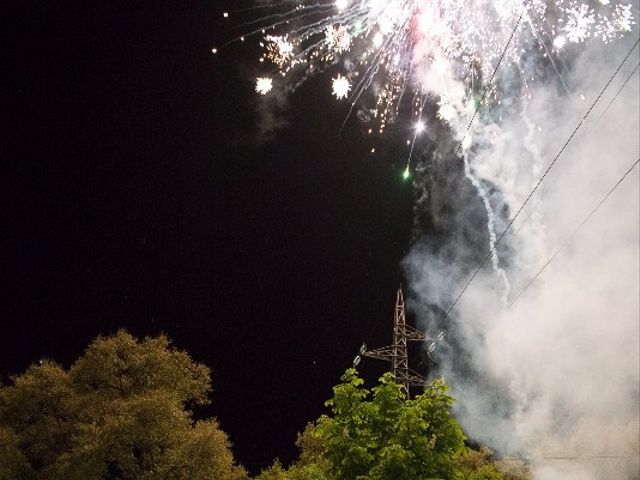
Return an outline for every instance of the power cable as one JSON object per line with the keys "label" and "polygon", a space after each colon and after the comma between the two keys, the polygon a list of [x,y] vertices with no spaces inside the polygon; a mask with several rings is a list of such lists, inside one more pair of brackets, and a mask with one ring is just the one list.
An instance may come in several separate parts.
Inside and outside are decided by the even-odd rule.
{"label": "power cable", "polygon": [[[624,82],[619,88],[608,104],[602,112],[596,121],[592,123],[589,131],[593,130],[599,123],[603,118],[606,114],[612,105],[622,92],[625,87],[631,79],[640,66],[639,62],[635,67],[627,76]],[[538,208],[540,203],[539,199],[538,202],[532,206],[529,210],[528,214],[524,218],[519,227],[516,231],[517,234],[520,230]],[[548,189],[552,187],[556,184],[559,179],[559,173],[554,179],[551,184],[548,185]]]}
{"label": "power cable", "polygon": [[[477,115],[489,89],[502,62],[520,24],[525,12],[523,12],[518,18],[512,30],[508,40],[494,68],[489,80],[484,89],[480,100],[474,112],[474,113],[467,126],[464,134],[455,151],[454,156],[456,156],[460,149],[471,127],[471,126]],[[371,339],[375,330],[379,326],[380,318],[373,325],[365,343]],[[409,163],[411,158],[409,157]]]}
{"label": "power cable", "polygon": [[587,224],[592,217],[607,200],[611,195],[622,183],[635,167],[640,163],[640,159],[637,159],[616,183],[573,231],[540,269],[518,293],[507,307],[509,310],[522,295],[539,277],[543,272],[553,261],[570,243],[581,229],[583,227]]}
{"label": "power cable", "polygon": [[611,100],[607,105],[601,114],[596,121],[594,125],[598,124],[606,114],[614,102],[628,83],[631,79],[640,66],[639,62],[632,71],[628,75],[625,80]]}
{"label": "power cable", "polygon": [[483,90],[481,97],[460,141],[458,144],[454,153],[454,157],[457,156],[475,119],[485,98],[490,87],[512,41],[525,13],[524,11],[519,17],[501,54],[489,80]]}
{"label": "power cable", "polygon": [[640,41],[640,37],[633,45],[629,51],[625,56],[591,105],[554,158],[543,173],[531,191],[503,231],[496,240],[493,246],[479,264],[454,301],[445,313],[438,327],[439,330],[444,326],[452,310],[456,307],[460,300],[476,277],[483,266],[491,256],[506,234],[510,230],[514,223],[533,196],[565,150],[585,121],[602,97],[629,57]]}

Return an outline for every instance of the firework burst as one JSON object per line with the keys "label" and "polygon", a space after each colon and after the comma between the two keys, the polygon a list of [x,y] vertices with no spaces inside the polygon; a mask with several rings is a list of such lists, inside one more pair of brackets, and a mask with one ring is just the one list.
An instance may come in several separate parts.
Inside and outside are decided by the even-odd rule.
{"label": "firework burst", "polygon": [[[268,77],[279,74],[285,77],[283,84],[291,91],[311,75],[339,65],[344,73],[332,79],[332,93],[338,99],[349,99],[352,111],[356,106],[367,111],[367,117],[378,123],[372,128],[381,133],[397,116],[404,98],[410,99],[414,120],[422,115],[423,99],[428,95],[439,97],[440,118],[450,122],[469,113],[466,106],[477,87],[489,78],[499,59],[520,71],[526,54],[539,51],[549,60],[568,44],[577,44],[593,39],[609,42],[631,30],[634,23],[631,4],[611,0],[589,1],[567,0],[479,0],[464,3],[457,0],[337,0],[330,3],[311,0],[293,2],[278,0],[270,3],[261,3],[255,8],[263,13],[247,22],[253,27],[241,39],[254,35],[261,37],[262,64],[274,66]],[[272,88],[264,76],[258,79],[258,93],[265,94]],[[511,33],[513,37],[510,48],[503,50]],[[460,86],[452,87],[450,79],[454,79]]]}
{"label": "firework burst", "polygon": [[260,77],[256,79],[256,84],[255,88],[256,92],[262,95],[265,95],[271,91],[273,87],[273,83],[271,78],[264,77]]}
{"label": "firework burst", "polygon": [[349,92],[351,88],[351,85],[347,78],[340,75],[333,79],[332,84],[332,91],[334,96],[338,99],[343,99],[348,97]]}

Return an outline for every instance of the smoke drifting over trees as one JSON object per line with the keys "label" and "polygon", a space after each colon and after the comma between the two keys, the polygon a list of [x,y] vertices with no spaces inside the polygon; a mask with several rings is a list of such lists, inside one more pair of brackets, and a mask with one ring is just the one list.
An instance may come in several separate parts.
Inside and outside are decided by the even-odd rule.
{"label": "smoke drifting over trees", "polygon": [[[639,242],[638,170],[637,166],[595,215],[511,307],[503,310],[500,299],[503,285],[488,261],[446,321],[448,344],[441,344],[435,354],[442,360],[436,370],[450,381],[459,403],[456,411],[465,430],[473,437],[496,446],[504,453],[520,453],[535,461],[537,480],[571,479],[638,478]],[[511,287],[508,302],[513,299],[640,156],[638,84],[636,49],[496,250]],[[468,154],[471,168],[486,190],[495,219],[495,232],[501,233],[632,46],[634,38],[613,47],[591,46],[562,69],[568,93],[552,71],[547,82],[531,90],[529,99],[516,107],[508,105],[472,128],[473,146]],[[410,280],[411,304],[424,329],[435,334],[446,311],[488,251],[487,214],[476,191],[462,174],[462,161],[450,158],[457,141],[442,141],[443,131],[433,136],[439,143],[422,157],[423,187],[416,209],[417,227],[423,234],[404,263]],[[630,74],[632,78],[607,110],[607,106]],[[501,88],[509,89],[508,77],[501,80]]]}

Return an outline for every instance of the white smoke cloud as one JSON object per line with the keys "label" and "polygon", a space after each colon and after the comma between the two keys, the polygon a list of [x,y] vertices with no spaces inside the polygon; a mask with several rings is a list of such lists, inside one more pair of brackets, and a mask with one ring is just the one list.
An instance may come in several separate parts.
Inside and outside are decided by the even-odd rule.
{"label": "white smoke cloud", "polygon": [[[532,462],[536,480],[639,479],[640,323],[640,231],[639,178],[637,166],[577,236],[509,310],[500,305],[500,282],[489,268],[483,269],[460,302],[447,326],[456,343],[438,348],[442,359],[440,373],[451,383],[458,401],[457,413],[469,436],[508,454],[523,454]],[[638,61],[638,48],[629,60],[503,242],[513,250],[498,250],[512,285],[512,299],[631,165],[640,157],[640,104],[637,72],[600,121],[604,108]],[[585,113],[638,35],[613,45],[592,45],[576,59],[564,80],[570,89],[569,95],[551,84],[536,87],[518,115],[506,115],[489,126],[477,122],[471,133],[475,146],[468,159],[475,175],[494,186],[512,216]],[[481,255],[464,254],[465,247],[452,235],[450,244],[433,248],[418,243],[406,261],[413,306],[427,331],[437,328],[439,318],[432,306],[446,310],[481,258],[487,253],[487,235]],[[459,209],[448,222],[464,223],[479,215],[478,203],[466,207],[450,192],[453,207]],[[503,204],[492,197],[492,204],[496,209]],[[499,234],[505,226],[503,219],[496,228]]]}

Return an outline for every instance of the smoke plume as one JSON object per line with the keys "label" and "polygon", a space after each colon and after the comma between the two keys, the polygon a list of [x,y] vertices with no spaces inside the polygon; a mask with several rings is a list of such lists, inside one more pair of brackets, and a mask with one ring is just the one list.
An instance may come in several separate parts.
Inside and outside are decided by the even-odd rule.
{"label": "smoke plume", "polygon": [[[639,479],[639,417],[640,215],[637,166],[571,241],[509,309],[503,305],[504,283],[495,265],[487,261],[449,316],[443,320],[444,314],[489,251],[490,233],[487,226],[490,217],[499,236],[632,46],[638,34],[636,29],[627,39],[613,44],[588,46],[561,65],[562,82],[553,70],[543,83],[525,90],[514,88],[513,73],[506,65],[498,83],[505,99],[492,118],[479,118],[470,132],[472,143],[457,159],[452,156],[467,124],[432,127],[432,144],[423,155],[419,170],[416,227],[422,234],[405,261],[410,290],[410,305],[423,329],[434,335],[446,328],[446,341],[438,345],[433,373],[446,377],[458,401],[457,414],[469,437],[496,448],[501,455],[523,455],[531,462],[536,480]],[[640,114],[638,74],[636,70],[613,103],[606,108],[639,61],[637,47],[539,188],[495,250],[511,287],[507,301],[508,305],[639,157]],[[463,162],[467,162],[480,187],[465,177]],[[534,58],[526,68],[539,69],[541,64]]]}

